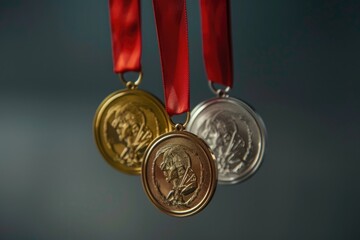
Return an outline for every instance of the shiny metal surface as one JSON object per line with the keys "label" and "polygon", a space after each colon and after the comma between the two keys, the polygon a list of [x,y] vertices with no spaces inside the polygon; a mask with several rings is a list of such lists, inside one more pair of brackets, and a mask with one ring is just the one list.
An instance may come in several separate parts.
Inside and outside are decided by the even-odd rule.
{"label": "shiny metal surface", "polygon": [[231,89],[231,87],[230,86],[226,86],[226,87],[222,89],[223,88],[216,88],[214,82],[210,81],[208,81],[209,86],[210,90],[218,96],[220,96],[218,97],[228,96],[228,94]]}
{"label": "shiny metal surface", "polygon": [[142,182],[146,193],[152,202],[158,209],[167,214],[178,217],[190,216],[200,211],[206,206],[213,196],[216,186],[216,173],[215,158],[211,151],[205,142],[190,132],[184,131],[175,131],[163,135],[153,141],[145,152],[144,161],[142,169]]}
{"label": "shiny metal surface", "polygon": [[119,73],[118,75],[120,79],[124,84],[124,85],[130,89],[136,89],[140,84],[142,80],[143,76],[143,72],[141,71],[138,72],[138,77],[134,82],[126,80],[124,75],[123,73]]}
{"label": "shiny metal surface", "polygon": [[164,133],[169,132],[172,128],[170,120],[162,103],[154,96],[142,90],[132,90],[126,89],[115,92],[107,97],[100,105],[96,112],[94,120],[94,133],[97,146],[106,161],[115,168],[124,172],[132,174],[140,174],[142,161],[145,150],[152,140]]}
{"label": "shiny metal surface", "polygon": [[255,173],[262,161],[265,147],[266,131],[265,127],[260,117],[245,103],[237,99],[228,97],[219,97],[203,102],[193,109],[187,129],[205,140],[215,154],[216,158],[218,173],[218,183],[229,184],[237,183],[243,181]]}

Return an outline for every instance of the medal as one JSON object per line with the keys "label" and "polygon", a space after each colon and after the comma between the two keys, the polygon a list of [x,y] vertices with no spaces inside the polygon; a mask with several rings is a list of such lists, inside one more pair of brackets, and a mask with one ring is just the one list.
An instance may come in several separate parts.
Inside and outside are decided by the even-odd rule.
{"label": "medal", "polygon": [[183,126],[178,124],[175,131],[164,134],[157,138],[146,150],[142,172],[142,179],[144,188],[147,194],[154,205],[164,213],[178,217],[182,217],[192,215],[203,209],[211,199],[214,193],[217,184],[216,177],[215,157],[205,142],[194,134],[183,130]]}
{"label": "medal", "polygon": [[[265,127],[259,115],[256,114],[252,108],[242,101],[234,98],[229,97],[228,93],[232,86],[233,82],[230,28],[229,1],[223,1],[201,0],[203,51],[206,70],[209,81],[210,87],[217,95],[217,97],[201,103],[193,109],[191,113],[192,117],[187,127],[187,129],[205,140],[214,152],[216,157],[219,183],[229,184],[241,182],[249,177],[256,172],[261,163],[264,153],[266,133]],[[215,89],[214,83],[222,84],[227,87],[224,89]]]}
{"label": "medal", "polygon": [[252,175],[257,170],[261,163],[264,152],[266,131],[263,123],[260,117],[247,104],[240,100],[223,95],[223,96],[206,101],[201,103],[194,108],[191,113],[192,117],[188,125],[187,129],[205,140],[210,147],[214,152],[216,158],[218,173],[218,179],[219,183],[228,184],[236,183],[244,180]]}
{"label": "medal", "polygon": [[189,70],[186,13],[186,1],[153,0],[161,58],[166,104],[167,112],[171,115],[187,113],[187,118],[184,124],[173,124],[174,131],[164,134],[154,140],[146,150],[142,170],[142,182],[146,193],[154,205],[163,212],[172,216],[181,217],[192,215],[203,209],[211,199],[214,193],[217,181],[216,176],[215,158],[205,141],[193,134],[184,130],[189,118]]}
{"label": "medal", "polygon": [[[171,131],[171,124],[168,116],[161,102],[154,96],[144,91],[136,89],[142,80],[141,63],[140,65],[141,53],[140,8],[140,4],[139,0],[124,1],[120,0],[110,0],[110,11],[114,65],[114,71],[119,74],[120,78],[127,88],[126,89],[117,91],[111,94],[101,103],[96,112],[94,120],[94,133],[97,146],[105,160],[111,165],[117,169],[130,174],[140,174],[143,157],[145,150],[152,140],[164,133]],[[130,71],[134,71],[139,73],[138,79],[134,82],[126,81],[123,74]]]}

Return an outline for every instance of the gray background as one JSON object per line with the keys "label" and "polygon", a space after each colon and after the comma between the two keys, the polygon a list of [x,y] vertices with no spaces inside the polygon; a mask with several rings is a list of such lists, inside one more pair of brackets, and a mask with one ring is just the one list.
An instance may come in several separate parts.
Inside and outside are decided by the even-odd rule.
{"label": "gray background", "polygon": [[[250,0],[232,1],[232,16],[235,86],[231,94],[252,104],[264,120],[268,130],[268,145],[264,163],[256,175],[245,183],[233,186],[219,186],[212,201],[204,211],[193,217],[178,219],[163,214],[153,207],[143,191],[139,177],[124,175],[110,167],[101,157],[94,143],[92,131],[93,115],[99,103],[110,93],[123,87],[112,71],[112,63],[107,1],[53,0],[0,0],[0,235],[0,239],[183,239],[199,237],[213,239],[359,239],[359,121],[360,31],[360,1],[334,0]],[[202,61],[198,1],[188,1],[188,8],[191,67],[191,106],[211,97],[212,93],[208,90]],[[141,88],[152,92],[162,98],[161,76],[151,1],[142,1],[143,23],[143,67],[145,78]]]}

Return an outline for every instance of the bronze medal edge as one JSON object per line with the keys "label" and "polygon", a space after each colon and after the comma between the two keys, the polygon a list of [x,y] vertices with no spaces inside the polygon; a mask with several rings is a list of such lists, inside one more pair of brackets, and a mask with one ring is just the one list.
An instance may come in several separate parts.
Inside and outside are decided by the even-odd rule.
{"label": "bronze medal edge", "polygon": [[[215,160],[215,156],[211,149],[208,146],[205,141],[194,134],[185,130],[181,131],[174,131],[166,133],[153,140],[150,144],[146,150],[144,154],[144,160],[142,166],[142,185],[148,198],[149,198],[152,204],[160,211],[174,217],[186,217],[191,216],[201,211],[208,205],[212,198],[215,192],[217,185],[217,172]],[[149,185],[147,181],[147,174],[146,169],[149,163],[148,158],[156,145],[169,138],[176,137],[179,136],[188,138],[194,140],[206,154],[209,161],[209,165],[211,170],[210,177],[213,180],[209,184],[210,188],[206,192],[202,201],[190,209],[186,211],[172,211],[166,208],[158,202],[151,192]]]}

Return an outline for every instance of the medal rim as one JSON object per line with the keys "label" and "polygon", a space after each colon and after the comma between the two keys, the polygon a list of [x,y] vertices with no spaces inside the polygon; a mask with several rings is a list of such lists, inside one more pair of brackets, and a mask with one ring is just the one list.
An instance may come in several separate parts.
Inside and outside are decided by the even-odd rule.
{"label": "medal rim", "polygon": [[[172,126],[169,115],[167,113],[164,106],[161,101],[157,97],[146,91],[137,89],[122,89],[111,93],[101,102],[96,111],[93,121],[93,130],[95,142],[97,147],[105,161],[109,164],[114,168],[122,172],[132,175],[140,175],[142,167],[133,168],[125,166],[122,164],[115,164],[113,158],[108,155],[102,143],[100,135],[101,135],[100,130],[100,125],[102,117],[105,111],[110,104],[114,101],[120,98],[130,94],[137,94],[150,100],[162,112],[164,117],[166,120],[166,127],[167,131],[172,131]],[[145,153],[143,156],[143,161],[144,159]]]}
{"label": "medal rim", "polygon": [[191,118],[186,128],[187,130],[191,132],[190,130],[199,114],[206,108],[212,106],[210,105],[217,104],[223,102],[232,103],[238,105],[242,107],[251,115],[255,122],[258,127],[260,135],[261,143],[261,147],[259,152],[259,156],[253,168],[241,175],[231,180],[218,179],[218,183],[222,185],[230,185],[239,183],[243,182],[247,180],[255,174],[262,164],[264,157],[265,153],[265,149],[267,138],[267,131],[264,123],[261,117],[254,109],[251,105],[242,100],[227,96],[222,97],[218,97],[209,99],[202,102],[197,105],[191,112]]}
{"label": "medal rim", "polygon": [[[214,195],[217,185],[217,171],[215,159],[215,155],[205,141],[194,134],[188,131],[184,130],[179,131],[175,130],[161,135],[157,138],[152,141],[145,151],[144,156],[142,167],[142,185],[144,189],[146,194],[156,208],[162,212],[175,217],[185,217],[193,215],[199,212],[205,208],[209,203]],[[209,185],[210,186],[206,191],[203,199],[196,205],[189,210],[181,211],[174,211],[170,210],[162,205],[153,195],[149,186],[151,184],[146,181],[147,177],[147,173],[146,169],[149,163],[148,159],[151,153],[155,147],[163,141],[173,137],[180,137],[178,136],[185,137],[191,141],[196,142],[201,149],[206,153],[208,161],[210,166],[211,172],[210,174],[212,179]]]}

